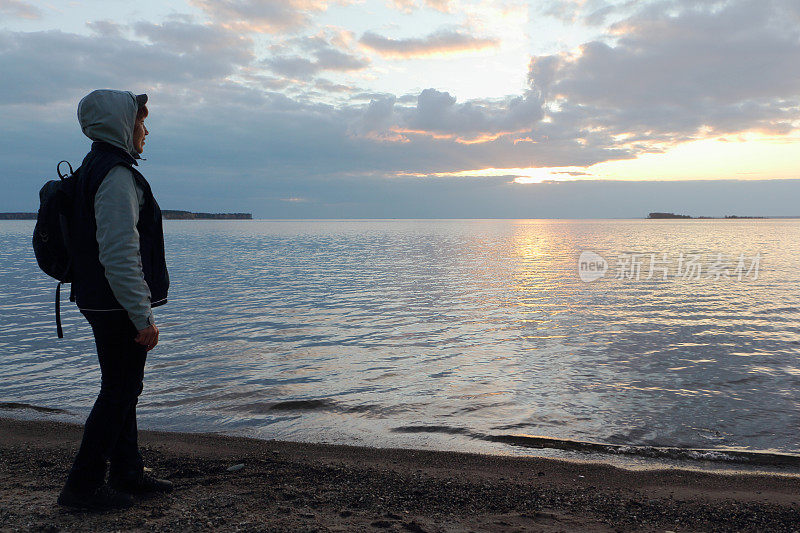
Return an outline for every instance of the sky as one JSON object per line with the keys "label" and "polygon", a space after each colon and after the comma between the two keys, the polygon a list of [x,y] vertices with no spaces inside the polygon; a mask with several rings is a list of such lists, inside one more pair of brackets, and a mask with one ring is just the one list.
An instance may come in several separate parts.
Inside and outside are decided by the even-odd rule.
{"label": "sky", "polygon": [[561,0],[501,1],[479,0],[212,0],[66,1],[0,0],[0,188],[0,211],[36,211],[40,185],[55,177],[55,163],[64,158],[78,165],[91,144],[81,133],[76,116],[77,102],[94,88],[111,88],[149,94],[148,136],[141,169],[163,209],[250,213],[259,218],[635,218],[660,210],[698,216],[747,215],[800,215],[800,4],[797,0]]}

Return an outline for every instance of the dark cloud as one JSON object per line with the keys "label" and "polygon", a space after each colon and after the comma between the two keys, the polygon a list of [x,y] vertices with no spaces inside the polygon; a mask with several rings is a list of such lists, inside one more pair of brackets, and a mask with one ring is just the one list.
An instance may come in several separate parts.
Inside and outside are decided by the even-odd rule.
{"label": "dark cloud", "polygon": [[418,95],[413,93],[408,93],[403,95],[397,96],[397,102],[403,104],[412,104],[417,103]]}
{"label": "dark cloud", "polygon": [[370,63],[369,59],[348,54],[332,48],[328,48],[316,51],[314,53],[317,60],[317,64],[321,66],[323,70],[347,71],[360,70],[366,68]]}
{"label": "dark cloud", "polygon": [[287,90],[293,85],[292,81],[285,78],[276,77],[267,75],[257,72],[242,71],[239,75],[247,84],[253,87],[263,89],[269,91],[274,91]]}
{"label": "dark cloud", "polygon": [[92,32],[100,36],[109,37],[122,38],[124,27],[110,20],[99,20],[97,21],[89,21],[85,24]]}
{"label": "dark cloud", "polygon": [[610,42],[595,41],[584,44],[578,54],[566,53],[532,58],[529,75],[531,83],[553,110],[550,114],[554,123],[575,128],[606,132],[611,135],[630,134],[626,142],[652,142],[680,142],[701,134],[728,133],[753,129],[784,134],[796,119],[800,95],[800,24],[785,22],[797,19],[796,5],[778,0],[741,0],[722,3],[665,2],[648,5],[632,16],[612,26]]}
{"label": "dark cloud", "polygon": [[[533,135],[539,141],[514,143],[513,137],[472,145],[421,134],[405,134],[405,143],[361,135],[353,125],[361,123],[365,130],[387,131],[414,107],[399,107],[392,97],[372,101],[368,106],[339,107],[299,102],[279,93],[249,90],[231,82],[209,83],[195,88],[190,95],[153,92],[147,160],[143,168],[164,206],[200,210],[247,210],[263,217],[310,217],[435,216],[531,217],[536,216],[608,216],[622,201],[614,196],[629,185],[599,190],[543,188],[508,184],[511,178],[436,178],[424,179],[395,177],[398,172],[428,174],[499,166],[498,161],[508,167],[581,165],[631,155],[621,150],[608,149],[608,142],[582,146],[571,133],[543,124]],[[66,158],[79,162],[89,143],[80,133],[75,117],[75,101],[61,106],[16,105],[3,107],[8,141],[0,146],[0,184],[11,192],[2,202],[34,201],[41,179],[55,159]],[[578,203],[569,204],[565,199],[576,192],[587,199],[616,198],[608,205],[595,204],[579,214]],[[502,117],[512,101],[508,100],[492,103],[482,102],[489,117]],[[58,155],[53,161],[42,158],[41,146]],[[681,204],[664,207],[664,202],[648,210],[678,210]],[[643,206],[645,198],[632,193],[627,200],[640,199],[636,206]],[[282,202],[281,198],[305,198],[307,202]],[[441,98],[447,110],[460,105]],[[628,211],[616,212],[639,216],[629,204]],[[28,209],[17,204],[2,210]]]}
{"label": "dark cloud", "polygon": [[592,26],[599,26],[605,23],[608,17],[613,14],[617,9],[613,6],[608,5],[595,10],[590,13],[583,19],[586,24]]}
{"label": "dark cloud", "polygon": [[276,73],[293,78],[306,79],[311,77],[322,71],[338,71],[343,72],[361,70],[367,67],[370,62],[366,59],[351,55],[335,50],[330,49],[315,53],[315,60],[297,55],[287,56],[274,56],[264,60],[263,64]]}
{"label": "dark cloud", "polygon": [[192,62],[205,57],[210,61],[235,65],[247,64],[254,58],[251,39],[221,26],[207,25],[175,21],[171,21],[160,24],[155,24],[144,22],[134,23],[133,28],[136,35],[145,38],[159,49],[184,57],[190,58]]}
{"label": "dark cloud", "polygon": [[489,102],[471,101],[461,104],[456,104],[456,98],[445,92],[441,92],[434,89],[426,89],[421,92],[418,98],[416,107],[410,112],[405,114],[405,124],[411,129],[459,135],[468,134],[496,134],[531,129],[543,116],[541,101],[535,93],[528,91],[524,96],[512,98],[502,102]]}
{"label": "dark cloud", "polygon": [[124,88],[165,86],[190,87],[203,80],[219,80],[235,72],[239,66],[252,60],[251,42],[224,28],[175,22],[162,25],[141,23],[134,26],[136,32],[150,40],[150,44],[109,35],[84,36],[57,31],[35,32],[0,32],[0,103],[32,103],[41,104],[75,97],[98,87],[119,87]]}
{"label": "dark cloud", "polygon": [[321,70],[322,70],[317,63],[307,58],[296,55],[290,56],[278,56],[263,60],[264,65],[277,74],[283,75],[292,78],[306,79],[311,77]]}
{"label": "dark cloud", "polygon": [[42,18],[42,12],[35,6],[27,2],[20,0],[0,0],[0,14],[6,17],[19,18],[33,20]]}
{"label": "dark cloud", "polygon": [[314,86],[320,90],[324,92],[331,93],[352,93],[359,90],[357,87],[341,84],[335,83],[329,80],[321,78],[317,78],[314,82]]}
{"label": "dark cloud", "polygon": [[[175,191],[197,190],[214,197],[263,185],[262,181],[289,180],[297,190],[290,196],[306,197],[310,181],[370,175],[391,177],[399,172],[424,173],[451,172],[504,165],[510,166],[586,164],[630,155],[599,143],[583,145],[568,136],[551,132],[523,133],[517,136],[536,138],[536,142],[515,143],[515,136],[499,136],[493,141],[470,144],[461,141],[514,129],[535,128],[542,109],[533,91],[519,97],[460,103],[447,93],[429,90],[417,95],[385,96],[342,106],[322,105],[276,92],[286,81],[264,75],[252,65],[251,44],[228,29],[176,21],[159,25],[139,23],[131,29],[149,43],[102,36],[86,37],[59,32],[23,33],[0,32],[0,68],[11,75],[0,78],[0,105],[5,118],[19,128],[9,134],[14,140],[0,148],[1,176],[40,175],[40,154],[27,152],[29,146],[57,146],[64,138],[80,148],[86,142],[75,126],[75,106],[80,97],[97,86],[147,91],[152,96],[147,164],[156,176],[169,176]],[[80,159],[82,149],[58,148],[61,157]],[[59,123],[59,128],[41,126],[48,123]]]}
{"label": "dark cloud", "polygon": [[568,175],[573,177],[586,176],[591,176],[591,174],[587,172],[577,171],[559,171],[557,172],[552,172],[552,174],[557,175]]}
{"label": "dark cloud", "polygon": [[[754,191],[729,184],[693,188],[641,188],[637,185],[510,185],[511,178],[402,178],[399,173],[427,175],[493,167],[582,167],[605,161],[630,158],[706,134],[760,129],[787,133],[798,120],[800,39],[797,4],[775,0],[739,0],[720,3],[658,2],[615,24],[605,38],[585,44],[579,53],[534,57],[530,65],[530,88],[517,96],[459,101],[453,93],[435,89],[400,95],[369,92],[317,77],[320,72],[357,70],[366,61],[352,49],[352,36],[338,30],[280,40],[264,61],[254,56],[254,44],[233,25],[193,23],[191,19],[174,17],[161,24],[142,22],[123,27],[102,21],[90,23],[91,37],[55,31],[26,33],[0,31],[0,104],[6,141],[0,144],[0,185],[10,192],[3,202],[33,201],[51,162],[42,159],[41,148],[78,162],[89,144],[76,127],[75,107],[79,98],[97,86],[146,91],[152,96],[146,173],[170,207],[203,210],[252,210],[260,216],[581,216],[610,216],[618,206],[628,205],[626,216],[645,216],[644,211],[684,211],[699,214],[798,214],[785,211],[746,211],[730,197],[730,209],[717,213],[681,202],[686,192],[705,198],[722,187],[746,196]],[[585,199],[581,209],[568,203],[569,195]],[[230,8],[256,5],[229,2],[213,4]],[[771,185],[770,194],[798,192]],[[671,201],[647,205],[662,194]],[[632,190],[625,202],[615,197]],[[4,210],[29,209],[14,204]],[[607,206],[590,204],[599,197]],[[280,76],[264,71],[267,64]]]}
{"label": "dark cloud", "polygon": [[[287,40],[279,45],[272,46],[273,56],[262,60],[263,64],[275,73],[297,79],[308,79],[323,71],[351,72],[366,69],[370,64],[370,59],[351,52],[345,41],[340,34],[335,33],[331,35],[322,34],[309,37],[299,37]],[[287,50],[298,50],[295,54],[287,53]]]}
{"label": "dark cloud", "polygon": [[365,111],[359,117],[355,124],[354,131],[361,135],[366,135],[372,132],[387,132],[395,125],[394,108],[396,98],[392,95],[374,95],[371,99]]}
{"label": "dark cloud", "polygon": [[[543,15],[553,17],[567,24],[576,24],[580,23],[590,26],[599,26],[604,24],[613,17],[620,18],[646,3],[639,0],[549,0],[538,5],[538,12]],[[665,0],[656,0],[663,4]]]}
{"label": "dark cloud", "polygon": [[421,38],[392,39],[372,32],[365,32],[360,40],[361,44],[385,57],[403,59],[436,55],[460,53],[499,47],[500,39],[479,37],[455,30],[440,30]]}
{"label": "dark cloud", "polygon": [[377,99],[390,98],[395,98],[395,95],[388,93],[366,92],[360,92],[351,96],[351,101],[365,100],[368,101]]}

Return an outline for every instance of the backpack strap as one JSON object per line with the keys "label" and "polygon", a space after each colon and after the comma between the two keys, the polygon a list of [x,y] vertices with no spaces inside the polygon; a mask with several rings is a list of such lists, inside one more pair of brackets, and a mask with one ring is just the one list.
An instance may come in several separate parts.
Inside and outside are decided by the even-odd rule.
{"label": "backpack strap", "polygon": [[55,302],[55,315],[57,328],[57,332],[58,338],[63,338],[63,332],[61,323],[60,306],[60,288],[63,282],[59,282],[56,289]]}
{"label": "backpack strap", "polygon": [[[60,179],[63,180],[67,177],[73,175],[74,171],[71,165],[68,161],[64,160],[61,160],[57,165],[57,173]],[[60,171],[60,167],[62,163],[66,163],[69,168],[69,174],[64,174]]]}

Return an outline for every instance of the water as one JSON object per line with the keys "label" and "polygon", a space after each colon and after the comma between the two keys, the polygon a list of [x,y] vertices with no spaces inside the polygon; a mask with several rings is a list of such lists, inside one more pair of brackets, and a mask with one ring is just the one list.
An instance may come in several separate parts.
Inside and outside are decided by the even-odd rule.
{"label": "water", "polygon": [[[165,234],[171,281],[170,302],[154,312],[162,333],[159,346],[149,354],[139,412],[141,428],[213,432],[292,440],[618,460],[630,465],[649,457],[673,460],[705,458],[728,464],[800,465],[800,311],[799,294],[800,219],[757,220],[555,220],[165,221]],[[33,221],[0,221],[0,415],[60,418],[83,423],[99,388],[99,375],[90,328],[72,303],[63,303],[65,340],[56,339],[52,311],[55,282],[39,271],[29,245]],[[598,281],[582,282],[578,274],[578,255],[588,249],[609,260],[609,271]],[[701,253],[701,279],[684,279],[675,272],[678,257]],[[651,253],[672,260],[664,280],[661,272],[646,280]],[[718,252],[730,261],[728,278],[705,277]],[[636,252],[644,263],[638,280],[616,265]],[[758,267],[739,279],[734,271],[740,252],[749,268],[758,253]]]}

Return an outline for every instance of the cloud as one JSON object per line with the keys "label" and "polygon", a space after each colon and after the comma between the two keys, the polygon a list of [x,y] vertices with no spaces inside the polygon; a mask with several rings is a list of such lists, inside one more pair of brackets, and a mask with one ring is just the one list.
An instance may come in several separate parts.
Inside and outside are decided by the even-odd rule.
{"label": "cloud", "polygon": [[95,34],[105,37],[116,37],[118,38],[123,37],[123,31],[125,28],[113,21],[107,20],[99,20],[97,21],[90,21],[86,22],[86,26]]}
{"label": "cloud", "polygon": [[358,91],[358,88],[352,86],[341,84],[335,83],[329,80],[321,78],[317,78],[314,82],[314,86],[318,89],[327,93],[352,93]]}
{"label": "cloud", "polygon": [[292,85],[292,81],[287,79],[266,75],[257,69],[243,68],[238,74],[239,78],[250,87],[257,89],[265,90],[270,92],[275,91],[288,90]]}
{"label": "cloud", "polygon": [[39,8],[21,0],[0,0],[0,11],[4,16],[9,17],[33,20],[40,19],[42,14]]}
{"label": "cloud", "polygon": [[[24,147],[50,145],[60,153],[79,152],[84,140],[74,125],[74,107],[80,97],[98,86],[147,91],[151,96],[151,142],[147,148],[155,175],[169,176],[175,192],[194,188],[216,198],[226,192],[219,183],[237,183],[236,190],[264,187],[263,180],[290,180],[299,190],[280,197],[307,196],[305,187],[311,180],[342,179],[348,176],[392,176],[401,172],[436,173],[492,167],[501,163],[510,166],[586,164],[629,155],[627,151],[611,149],[599,142],[582,145],[567,133],[536,129],[543,111],[537,93],[530,91],[522,96],[460,103],[448,93],[431,89],[415,95],[365,95],[358,92],[350,104],[325,105],[275,92],[286,82],[264,75],[252,53],[253,43],[230,29],[175,20],[161,24],[141,23],[122,28],[147,42],[98,34],[90,37],[60,32],[0,33],[0,68],[9,75],[0,79],[0,101],[8,130],[19,143],[1,149],[2,175],[37,175],[37,154]],[[333,48],[331,35],[323,39],[298,39],[289,43],[293,50],[313,53]],[[53,120],[64,127],[42,127]],[[520,135],[533,141],[514,143]],[[237,165],[230,166],[231,154],[236,154]]]}
{"label": "cloud", "polygon": [[205,25],[174,21],[160,24],[141,22],[132,25],[137,36],[144,37],[159,49],[177,55],[194,60],[205,58],[210,61],[224,63],[230,65],[240,65],[247,64],[254,58],[251,39],[221,26]]}
{"label": "cloud", "polygon": [[[387,0],[386,3],[389,7],[396,9],[405,13],[411,13],[419,7],[416,0]],[[448,13],[452,12],[451,0],[423,0],[423,5],[443,13]]]}
{"label": "cloud", "polygon": [[575,52],[533,57],[529,72],[530,90],[518,97],[488,101],[474,100],[460,104],[452,94],[432,89],[421,91],[414,106],[394,97],[375,97],[351,125],[351,132],[380,143],[400,145],[411,153],[431,148],[441,150],[441,159],[450,159],[454,165],[477,168],[490,161],[490,153],[508,169],[515,160],[523,166],[588,166],[598,162],[632,158],[644,153],[664,152],[669,146],[699,138],[754,130],[782,136],[800,126],[800,72],[791,65],[800,64],[800,26],[785,21],[797,21],[798,8],[789,2],[741,0],[723,3],[669,2],[649,5],[610,27],[607,39],[588,42]]}
{"label": "cloud", "polygon": [[[640,7],[644,3],[637,0],[550,0],[539,5],[539,12],[543,15],[552,17],[570,25],[579,24],[590,26],[600,26],[606,23],[610,18],[619,18],[631,13],[636,7]],[[667,1],[672,4],[672,0]]]}
{"label": "cloud", "polygon": [[[526,212],[519,190],[508,184],[514,176],[469,178],[411,178],[405,175],[433,176],[491,168],[567,167],[572,174],[598,162],[630,158],[696,137],[758,129],[782,134],[797,126],[800,108],[798,7],[790,2],[740,0],[705,4],[674,2],[652,4],[612,24],[605,35],[572,52],[535,56],[529,66],[529,87],[519,95],[461,101],[454,92],[429,88],[410,94],[388,94],[371,87],[352,87],[338,77],[318,78],[319,73],[360,71],[367,66],[352,32],[327,28],[315,35],[272,39],[266,59],[256,55],[255,38],[222,23],[194,24],[191,19],[173,17],[159,24],[143,22],[123,26],[107,21],[90,22],[91,36],[54,31],[24,33],[0,30],[0,109],[9,141],[0,145],[0,185],[11,191],[9,198],[35,198],[43,170],[40,146],[74,160],[85,153],[86,141],[76,127],[75,104],[89,90],[102,86],[149,92],[152,102],[146,173],[171,206],[201,210],[238,209],[244,203],[262,216],[380,216],[382,207],[394,216],[436,215],[435,204],[462,201],[464,208],[441,208],[445,216],[532,216],[548,214],[547,201]],[[435,39],[424,38],[427,47],[391,40],[398,50],[433,50]],[[547,197],[567,201],[553,191],[580,191],[590,200],[593,189],[553,188]],[[260,209],[257,198],[305,198],[308,202],[267,201]],[[437,199],[421,206],[413,202],[414,194]],[[493,209],[481,209],[481,199],[492,197]],[[515,208],[504,212],[500,202],[512,202]],[[682,209],[654,206],[647,211]],[[608,216],[610,210],[585,213]]]}
{"label": "cloud", "polygon": [[440,12],[444,13],[448,13],[452,12],[451,0],[424,0],[425,5]]}
{"label": "cloud", "polygon": [[666,2],[647,6],[632,16],[610,26],[610,42],[594,41],[584,44],[577,52],[534,57],[530,63],[529,80],[545,101],[554,125],[627,138],[619,144],[632,146],[637,151],[658,150],[657,143],[674,143],[704,136],[754,130],[783,134],[797,126],[800,95],[800,25],[788,21],[797,21],[797,8],[791,3],[778,0],[741,0],[723,3]]}
{"label": "cloud", "polygon": [[321,70],[318,64],[304,57],[294,55],[292,56],[282,56],[274,57],[264,60],[264,65],[271,69],[275,73],[294,78],[306,79],[311,77]]}
{"label": "cloud", "polygon": [[[275,73],[298,79],[308,79],[322,71],[350,72],[366,69],[370,64],[369,58],[351,53],[347,48],[347,40],[339,32],[329,36],[323,33],[310,37],[301,37],[290,39],[281,45],[271,47],[279,52],[271,57],[265,59],[261,62]],[[286,54],[287,49],[296,49],[306,55],[292,54]]]}
{"label": "cloud", "polygon": [[[263,33],[277,33],[301,28],[310,24],[312,14],[326,11],[331,2],[327,0],[189,0],[189,3],[201,9],[214,21],[239,31]],[[347,0],[339,0],[335,3],[346,4],[351,2]]]}
{"label": "cloud", "polygon": [[205,80],[222,80],[252,60],[252,42],[225,28],[174,22],[159,25],[144,23],[134,24],[136,34],[149,39],[149,43],[121,38],[114,34],[86,36],[55,31],[35,32],[0,32],[0,104],[19,103],[43,104],[74,98],[98,87],[137,88],[173,86],[182,91]]}
{"label": "cloud", "polygon": [[403,59],[470,52],[491,48],[497,48],[500,44],[500,39],[476,37],[460,31],[450,30],[440,30],[421,38],[392,39],[369,31],[363,34],[360,40],[361,44],[385,57]]}
{"label": "cloud", "polygon": [[411,13],[416,9],[417,5],[415,0],[386,0],[386,5],[390,7],[398,10],[405,13]]}
{"label": "cloud", "polygon": [[[542,106],[537,94],[531,91],[522,96],[488,101],[474,100],[459,104],[456,98],[448,93],[432,89],[424,89],[416,98],[415,106],[402,105],[394,95],[372,95],[366,110],[361,112],[352,127],[354,133],[374,139],[398,141],[402,143],[424,143],[426,138],[440,143],[451,142],[462,144],[472,144],[489,142],[504,136],[514,136],[521,132],[529,133],[544,116]],[[520,152],[530,149],[520,146]],[[355,95],[357,100],[365,95]]]}
{"label": "cloud", "polygon": [[322,70],[349,71],[365,69],[370,63],[369,58],[357,57],[328,47],[327,49],[319,50],[314,53],[317,60],[316,62]]}
{"label": "cloud", "polygon": [[373,95],[366,109],[358,118],[355,122],[354,131],[358,134],[367,136],[371,133],[376,133],[379,135],[388,135],[391,128],[395,125],[394,108],[397,98],[393,95]]}
{"label": "cloud", "polygon": [[450,134],[455,136],[474,135],[490,136],[520,131],[530,131],[544,115],[541,101],[535,93],[529,91],[525,95],[508,99],[502,102],[493,101],[489,102],[474,101],[458,104],[455,97],[446,92],[441,92],[434,89],[425,89],[419,94],[416,107],[404,115],[404,124],[412,130],[422,130],[428,132]]}

